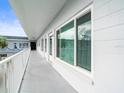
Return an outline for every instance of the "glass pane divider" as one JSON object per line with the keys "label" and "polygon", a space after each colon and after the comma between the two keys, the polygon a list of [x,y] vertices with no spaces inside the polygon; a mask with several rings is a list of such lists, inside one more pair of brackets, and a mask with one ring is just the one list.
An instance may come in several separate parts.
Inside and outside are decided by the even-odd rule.
{"label": "glass pane divider", "polygon": [[77,31],[76,33],[77,29],[77,25],[76,27],[77,22],[76,21],[76,17],[74,20],[74,66],[77,66],[77,46],[76,48],[77,44]]}

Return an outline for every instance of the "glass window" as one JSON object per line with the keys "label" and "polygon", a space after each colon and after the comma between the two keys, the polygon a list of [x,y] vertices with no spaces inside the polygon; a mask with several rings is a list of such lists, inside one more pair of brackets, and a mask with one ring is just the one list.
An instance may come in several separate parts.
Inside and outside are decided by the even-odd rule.
{"label": "glass window", "polygon": [[45,39],[45,53],[47,50],[47,39]]}
{"label": "glass window", "polygon": [[17,43],[14,43],[14,49],[17,49]]}
{"label": "glass window", "polygon": [[21,48],[21,43],[19,43],[19,48]]}
{"label": "glass window", "polygon": [[24,42],[23,45],[23,49],[25,45],[25,44]]}
{"label": "glass window", "polygon": [[91,71],[91,12],[88,12],[88,13],[84,15],[78,19],[77,20],[77,38],[78,36],[77,40],[78,38],[77,43],[77,65],[90,71]]}
{"label": "glass window", "polygon": [[70,22],[64,26],[58,31],[57,32],[57,57],[58,57],[66,62],[70,64],[74,64],[74,21],[72,21]]}
{"label": "glass window", "polygon": [[60,57],[60,45],[61,47],[60,43],[61,45],[60,40],[60,30],[58,30],[57,33],[57,44],[56,48],[57,48],[56,54],[58,55],[55,56]]}
{"label": "glass window", "polygon": [[27,48],[28,47],[28,43],[26,43]]}
{"label": "glass window", "polygon": [[49,41],[49,54],[52,55],[52,42],[53,44],[52,40],[52,36],[50,36]]}

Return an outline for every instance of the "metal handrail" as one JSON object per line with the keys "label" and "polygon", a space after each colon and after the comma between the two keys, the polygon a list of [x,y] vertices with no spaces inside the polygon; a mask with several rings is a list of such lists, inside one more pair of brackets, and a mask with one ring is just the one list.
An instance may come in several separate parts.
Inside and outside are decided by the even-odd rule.
{"label": "metal handrail", "polygon": [[1,82],[2,82],[0,88],[0,90],[1,88],[0,93],[18,93],[20,86],[20,85],[22,81],[23,76],[27,65],[30,53],[30,48],[26,49],[25,49],[5,59],[1,61],[0,62],[0,66]]}

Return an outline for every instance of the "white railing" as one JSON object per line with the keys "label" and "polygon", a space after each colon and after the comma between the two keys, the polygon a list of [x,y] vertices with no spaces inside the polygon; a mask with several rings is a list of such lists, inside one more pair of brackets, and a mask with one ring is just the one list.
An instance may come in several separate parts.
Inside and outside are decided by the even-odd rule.
{"label": "white railing", "polygon": [[30,49],[24,49],[24,50],[16,54],[5,59],[1,61],[0,62],[0,93],[18,93],[22,79],[27,65],[28,60],[30,53]]}

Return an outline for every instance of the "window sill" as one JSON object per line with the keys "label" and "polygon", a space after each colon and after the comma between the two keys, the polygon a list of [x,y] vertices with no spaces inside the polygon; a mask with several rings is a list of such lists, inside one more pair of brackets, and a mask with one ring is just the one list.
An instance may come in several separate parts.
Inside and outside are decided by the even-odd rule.
{"label": "window sill", "polygon": [[[84,76],[90,80],[90,82],[91,80],[93,84],[93,80],[94,81],[92,72],[89,71],[84,69],[85,68],[80,68],[82,67],[72,65],[64,61],[57,57],[56,56],[56,60],[55,61],[60,64],[63,64],[69,67],[70,68],[71,68],[81,75],[81,76],[85,77]],[[53,63],[54,63],[54,62],[53,61]]]}

